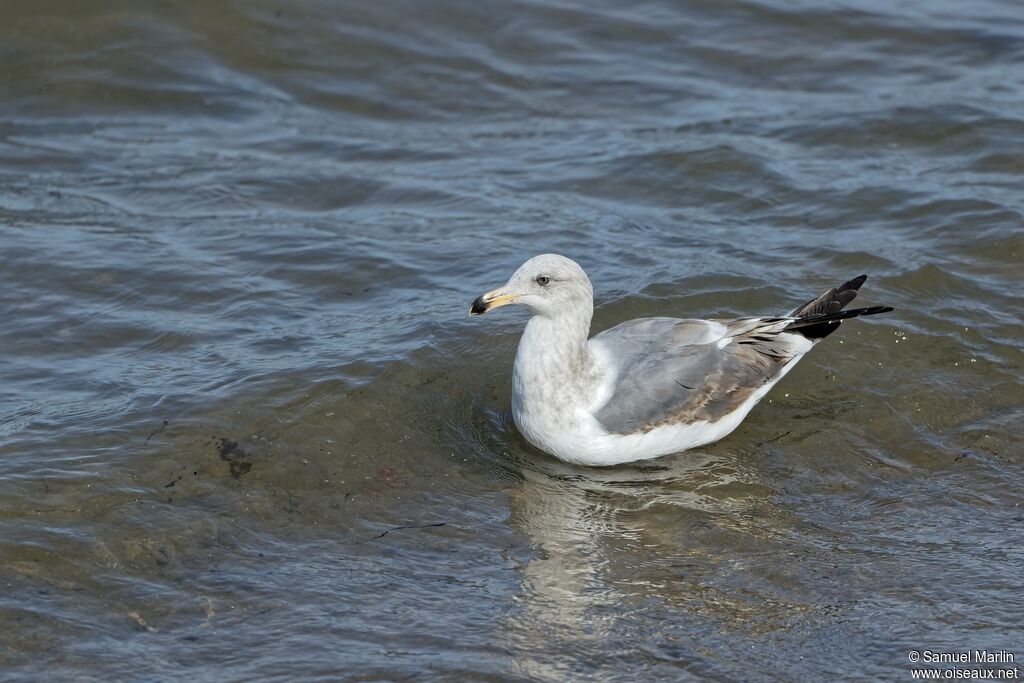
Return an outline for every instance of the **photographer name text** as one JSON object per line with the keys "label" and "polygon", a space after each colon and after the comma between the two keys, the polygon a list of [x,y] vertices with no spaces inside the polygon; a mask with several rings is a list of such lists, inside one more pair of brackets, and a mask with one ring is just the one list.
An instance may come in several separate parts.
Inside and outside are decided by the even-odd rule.
{"label": "photographer name text", "polygon": [[1004,650],[993,651],[985,650],[971,650],[943,652],[930,650],[925,650],[918,652],[912,652],[910,660],[925,663],[1015,663],[1014,654]]}

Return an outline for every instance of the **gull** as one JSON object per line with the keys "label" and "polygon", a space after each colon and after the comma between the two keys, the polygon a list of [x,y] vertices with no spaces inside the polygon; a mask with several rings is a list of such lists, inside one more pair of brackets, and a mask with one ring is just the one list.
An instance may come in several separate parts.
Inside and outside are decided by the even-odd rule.
{"label": "gull", "polygon": [[593,287],[583,269],[574,261],[558,254],[543,254],[526,261],[504,285],[473,300],[469,313],[476,316],[509,304],[524,305],[531,315],[520,340],[513,367],[512,412],[516,426],[530,444],[568,463],[591,466],[610,466],[680,452],[720,440],[733,431],[760,400],[818,342],[836,330],[844,319],[893,311],[888,305],[844,310],[867,278],[863,274],[780,316],[711,320],[656,317],[629,320],[589,338],[593,309]]}

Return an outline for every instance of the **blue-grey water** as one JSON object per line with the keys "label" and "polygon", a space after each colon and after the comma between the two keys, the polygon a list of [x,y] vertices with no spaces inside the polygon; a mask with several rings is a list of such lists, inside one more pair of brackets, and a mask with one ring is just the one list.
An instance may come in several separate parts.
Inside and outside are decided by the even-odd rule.
{"label": "blue-grey water", "polygon": [[[1024,11],[1018,0],[879,2],[773,0],[421,2],[107,1],[0,2],[0,678],[6,681],[371,681],[910,680],[909,651],[1009,650],[1024,662],[1024,365],[1021,287],[1024,268]],[[846,324],[792,371],[732,436],[710,447],[633,466],[594,470],[563,465],[525,444],[509,418],[510,371],[523,311],[467,318],[467,304],[530,256],[548,250],[578,259],[596,284],[596,329],[645,314],[700,317],[783,312],[862,271],[870,275],[858,303],[894,305],[895,313]]]}

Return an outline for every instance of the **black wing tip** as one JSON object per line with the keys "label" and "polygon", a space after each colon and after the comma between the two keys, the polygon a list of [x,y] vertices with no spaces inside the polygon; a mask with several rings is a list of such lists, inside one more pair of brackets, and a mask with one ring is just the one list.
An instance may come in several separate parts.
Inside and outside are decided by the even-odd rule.
{"label": "black wing tip", "polygon": [[788,328],[799,327],[818,323],[838,321],[861,316],[892,312],[894,307],[882,305],[876,306],[850,309],[810,316],[796,320]]}
{"label": "black wing tip", "polygon": [[864,283],[868,277],[866,274],[862,274],[848,281],[839,287],[837,291],[854,290],[858,290]]}
{"label": "black wing tip", "polygon": [[843,320],[863,316],[892,312],[894,308],[890,306],[879,306],[851,309],[807,317],[796,320],[785,328],[786,331],[797,333],[809,339],[821,339],[835,331]]}

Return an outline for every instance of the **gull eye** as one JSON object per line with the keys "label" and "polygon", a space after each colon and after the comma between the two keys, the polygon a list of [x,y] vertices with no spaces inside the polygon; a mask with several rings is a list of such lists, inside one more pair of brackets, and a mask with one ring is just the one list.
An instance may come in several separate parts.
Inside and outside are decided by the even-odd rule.
{"label": "gull eye", "polygon": [[536,278],[536,281],[539,285],[544,286],[548,285],[550,281],[549,276],[541,275]]}

